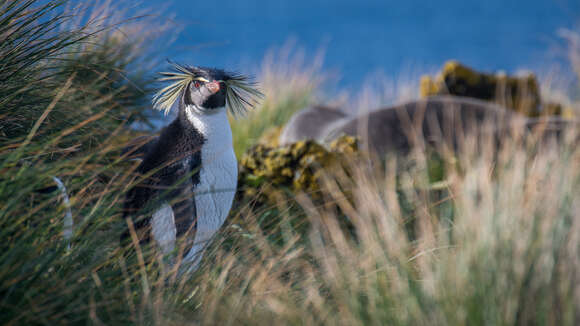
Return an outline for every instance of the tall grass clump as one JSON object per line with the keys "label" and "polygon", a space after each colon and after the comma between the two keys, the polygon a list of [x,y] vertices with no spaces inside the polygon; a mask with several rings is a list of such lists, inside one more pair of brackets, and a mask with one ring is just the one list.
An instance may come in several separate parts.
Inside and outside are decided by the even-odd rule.
{"label": "tall grass clump", "polygon": [[[128,126],[134,122],[148,122],[146,111],[149,105],[150,73],[147,69],[154,63],[146,55],[156,33],[162,32],[164,27],[154,28],[149,18],[129,19],[109,14],[122,12],[122,8],[109,5],[93,5],[74,7],[76,3],[64,1],[0,0],[0,239],[0,324],[44,324],[118,322],[137,320],[135,309],[131,310],[135,293],[123,280],[129,280],[132,274],[111,256],[117,250],[118,228],[122,223],[119,212],[125,188],[131,182],[119,150],[125,140],[134,134]],[[70,243],[63,239],[63,219],[70,208],[75,225]],[[70,201],[66,204],[54,178],[62,181]]]}
{"label": "tall grass clump", "polygon": [[[191,319],[210,324],[263,324],[398,325],[438,325],[531,324],[574,325],[579,322],[580,232],[580,151],[574,143],[564,144],[551,143],[540,150],[532,140],[506,142],[499,150],[475,140],[466,140],[466,151],[454,158],[448,157],[438,164],[420,151],[405,160],[388,158],[384,170],[379,163],[371,166],[357,161],[346,172],[330,173],[325,186],[326,200],[321,203],[304,194],[295,197],[306,213],[307,233],[301,234],[290,228],[292,216],[282,218],[276,235],[264,227],[262,214],[245,214],[226,230],[224,240],[214,247],[213,254],[219,266],[209,265],[188,285],[191,293],[184,301],[195,312]],[[571,130],[576,138],[578,130]]]}
{"label": "tall grass clump", "polygon": [[313,57],[305,56],[304,51],[297,49],[293,42],[289,42],[279,50],[272,50],[265,56],[256,79],[264,96],[263,101],[243,119],[230,121],[232,129],[235,150],[238,158],[266,132],[271,128],[283,126],[295,112],[313,103],[317,98],[317,91],[326,77],[321,70],[322,60],[322,54],[320,53]]}

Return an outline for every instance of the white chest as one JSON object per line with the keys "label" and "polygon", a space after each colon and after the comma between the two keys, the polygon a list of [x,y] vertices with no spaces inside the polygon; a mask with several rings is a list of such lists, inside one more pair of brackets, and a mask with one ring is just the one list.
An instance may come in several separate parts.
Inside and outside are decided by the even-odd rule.
{"label": "white chest", "polygon": [[233,200],[237,186],[237,161],[232,147],[226,148],[215,148],[217,151],[210,151],[211,142],[206,142],[202,148],[201,163],[201,168],[199,174],[199,179],[200,183],[195,187],[194,192],[198,225],[198,236],[202,236],[203,228],[202,223],[207,225],[211,228],[219,228],[229,213]]}
{"label": "white chest", "polygon": [[195,188],[194,192],[198,222],[198,236],[203,236],[203,227],[199,227],[203,219],[203,224],[208,224],[213,228],[219,228],[229,213],[237,186],[237,161],[233,149],[232,134],[225,109],[221,108],[215,114],[194,114],[194,110],[188,110],[188,118],[204,137],[205,141],[201,149],[201,165],[199,183]]}
{"label": "white chest", "polygon": [[[199,173],[199,184],[195,185],[193,189],[197,222],[197,228],[192,248],[184,257],[183,262],[188,270],[194,270],[198,266],[206,246],[225,221],[231,208],[237,187],[237,162],[233,148],[232,134],[225,108],[217,109],[215,114],[199,114],[187,107],[186,111],[188,119],[203,136],[205,141],[201,149],[201,167]],[[160,235],[155,237],[166,253],[172,249],[175,242],[175,232],[173,215],[168,212],[163,212],[163,221],[170,221],[171,226],[167,228],[158,227],[159,233],[169,234],[167,244],[163,244],[164,238]]]}

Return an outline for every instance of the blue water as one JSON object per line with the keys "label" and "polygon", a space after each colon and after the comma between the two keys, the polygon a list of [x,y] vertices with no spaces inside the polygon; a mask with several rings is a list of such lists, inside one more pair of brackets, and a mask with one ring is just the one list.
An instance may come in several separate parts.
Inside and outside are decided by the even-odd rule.
{"label": "blue water", "polygon": [[418,0],[398,1],[312,0],[276,1],[261,0],[247,1],[223,0],[219,1],[151,0],[144,4],[149,7],[163,7],[167,13],[175,14],[174,25],[183,29],[176,42],[162,52],[165,57],[185,63],[236,69],[244,72],[259,65],[268,50],[284,45],[291,38],[311,56],[322,47],[325,51],[324,68],[341,72],[341,83],[348,85],[360,82],[367,76],[378,71],[394,78],[410,70],[432,69],[440,66],[445,60],[453,58],[479,69],[491,71],[500,70],[511,72],[523,68],[533,69],[564,60],[563,41],[557,34],[558,29],[578,27],[580,15],[580,1],[558,0],[530,0],[526,1],[492,0],[467,1],[463,0],[441,1]]}

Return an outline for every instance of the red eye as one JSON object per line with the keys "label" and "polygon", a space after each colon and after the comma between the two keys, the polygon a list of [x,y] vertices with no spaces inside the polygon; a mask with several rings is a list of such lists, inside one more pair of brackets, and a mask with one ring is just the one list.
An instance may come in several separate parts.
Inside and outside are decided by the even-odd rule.
{"label": "red eye", "polygon": [[194,87],[197,88],[201,87],[200,86],[200,85],[199,81],[195,81],[194,83]]}

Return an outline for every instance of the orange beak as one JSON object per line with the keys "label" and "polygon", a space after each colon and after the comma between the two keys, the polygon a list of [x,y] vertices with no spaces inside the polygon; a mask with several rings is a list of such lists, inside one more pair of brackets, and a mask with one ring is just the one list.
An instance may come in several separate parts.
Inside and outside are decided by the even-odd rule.
{"label": "orange beak", "polygon": [[213,94],[217,93],[220,89],[220,87],[219,82],[215,81],[213,81],[206,84],[207,89]]}

